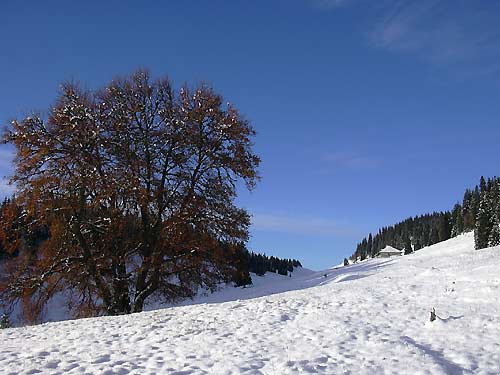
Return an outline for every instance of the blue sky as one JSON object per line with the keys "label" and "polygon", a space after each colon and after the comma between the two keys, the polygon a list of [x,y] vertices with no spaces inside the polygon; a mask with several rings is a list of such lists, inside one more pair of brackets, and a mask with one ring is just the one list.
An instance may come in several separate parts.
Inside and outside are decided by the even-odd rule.
{"label": "blue sky", "polygon": [[[256,151],[262,157],[261,182],[252,193],[242,192],[237,201],[254,215],[250,248],[270,254],[301,259],[306,267],[320,269],[339,263],[367,233],[413,215],[450,208],[461,197],[465,188],[476,184],[480,176],[499,175],[500,160],[500,3],[489,1],[306,0],[228,1],[151,1],[21,2],[7,0],[0,3],[0,123],[6,124],[10,119],[50,107],[63,80],[76,79],[89,88],[99,87],[117,75],[129,73],[140,67],[148,67],[155,76],[169,75],[176,84],[207,82],[239,108],[257,130]],[[0,147],[0,173],[8,176],[11,151]],[[0,182],[0,195],[9,190]]]}

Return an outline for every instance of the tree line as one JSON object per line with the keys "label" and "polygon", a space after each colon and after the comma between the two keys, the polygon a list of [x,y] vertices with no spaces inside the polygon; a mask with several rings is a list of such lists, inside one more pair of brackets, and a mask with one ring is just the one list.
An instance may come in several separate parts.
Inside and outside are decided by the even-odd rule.
{"label": "tree line", "polygon": [[500,179],[496,177],[486,179],[481,176],[479,184],[472,189],[466,189],[461,203],[456,203],[452,210],[422,215],[408,218],[394,225],[381,228],[375,235],[371,233],[358,244],[350,259],[354,261],[376,256],[387,245],[403,250],[406,255],[422,248],[449,239],[465,232],[474,230],[475,248],[479,249],[500,244]]}
{"label": "tree line", "polygon": [[237,287],[244,286],[252,284],[252,279],[249,273],[254,273],[258,276],[262,276],[267,272],[276,273],[285,276],[291,275],[295,268],[302,267],[301,262],[296,259],[286,259],[273,256],[268,256],[262,253],[257,253],[249,251],[245,248],[241,248],[235,261],[236,268],[232,280]]}
{"label": "tree line", "polygon": [[276,273],[281,275],[288,276],[290,272],[293,272],[294,268],[302,267],[301,262],[295,259],[283,259],[278,257],[272,256],[268,256],[264,254],[251,252],[249,255],[249,271],[254,273],[259,276],[263,275],[267,272]]}

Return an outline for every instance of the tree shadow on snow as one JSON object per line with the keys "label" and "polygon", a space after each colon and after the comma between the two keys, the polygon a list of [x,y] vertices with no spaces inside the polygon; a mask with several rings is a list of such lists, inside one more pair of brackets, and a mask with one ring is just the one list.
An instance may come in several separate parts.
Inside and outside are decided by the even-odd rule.
{"label": "tree shadow on snow", "polygon": [[371,271],[377,271],[388,266],[393,261],[389,260],[376,262],[365,262],[318,272],[312,275],[310,279],[306,280],[306,283],[313,284],[309,286],[320,285],[330,284],[331,282],[336,283],[356,280],[367,277],[373,274]]}
{"label": "tree shadow on snow", "polygon": [[456,320],[460,319],[464,317],[464,315],[459,315],[461,316],[450,316],[446,318],[442,318],[438,317],[442,322],[447,322],[452,320]]}
{"label": "tree shadow on snow", "polygon": [[364,278],[369,276],[372,274],[342,274],[330,279],[325,281],[319,284],[320,285],[324,285],[330,283],[339,283],[344,282],[351,281]]}
{"label": "tree shadow on snow", "polygon": [[416,341],[411,338],[407,336],[401,336],[400,338],[403,343],[409,346],[410,345],[416,348],[421,351],[425,355],[429,355],[434,361],[434,362],[441,366],[445,373],[449,375],[460,375],[470,373],[470,371],[458,365],[450,360],[446,359],[441,351],[433,350],[429,346],[417,343]]}

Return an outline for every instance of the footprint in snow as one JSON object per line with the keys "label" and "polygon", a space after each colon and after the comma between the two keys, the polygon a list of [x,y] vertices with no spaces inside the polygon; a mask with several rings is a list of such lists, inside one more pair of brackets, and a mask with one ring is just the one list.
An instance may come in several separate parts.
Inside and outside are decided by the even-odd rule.
{"label": "footprint in snow", "polygon": [[286,314],[282,314],[280,317],[280,321],[286,321],[290,320],[290,317]]}

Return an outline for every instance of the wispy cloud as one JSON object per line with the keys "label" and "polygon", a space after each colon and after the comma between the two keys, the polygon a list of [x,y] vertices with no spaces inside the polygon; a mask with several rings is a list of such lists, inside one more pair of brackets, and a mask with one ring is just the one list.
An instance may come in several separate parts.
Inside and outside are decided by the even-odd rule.
{"label": "wispy cloud", "polygon": [[[422,0],[417,2],[411,1],[393,1],[388,3],[383,13],[382,19],[376,22],[373,30],[369,33],[369,37],[374,46],[391,50],[417,54],[422,58],[440,64],[469,63],[500,56],[498,24],[498,16],[493,16],[488,12],[477,9],[475,2],[467,2],[461,1],[451,2],[435,0]],[[490,11],[500,10],[497,6],[491,3],[492,8]]]}
{"label": "wispy cloud", "polygon": [[342,169],[374,169],[378,167],[382,164],[382,161],[378,158],[374,156],[370,156],[359,154],[355,152],[335,152],[331,153],[324,153],[321,157],[321,167],[323,171],[332,171]]}
{"label": "wispy cloud", "polygon": [[[443,0],[382,0],[378,1],[360,0],[309,0],[326,10],[333,10],[341,6],[350,6],[354,18],[362,23],[368,41],[371,46],[388,51],[412,55],[435,66],[456,69],[471,77],[499,75],[500,69],[500,2],[491,1]],[[356,17],[357,12],[365,14],[370,13],[370,17]]]}
{"label": "wispy cloud", "polygon": [[292,215],[281,215],[261,213],[259,214],[254,214],[252,218],[252,228],[258,230],[274,232],[308,235],[335,236],[356,236],[361,235],[359,231],[348,226],[330,219],[313,217],[304,217]]}

